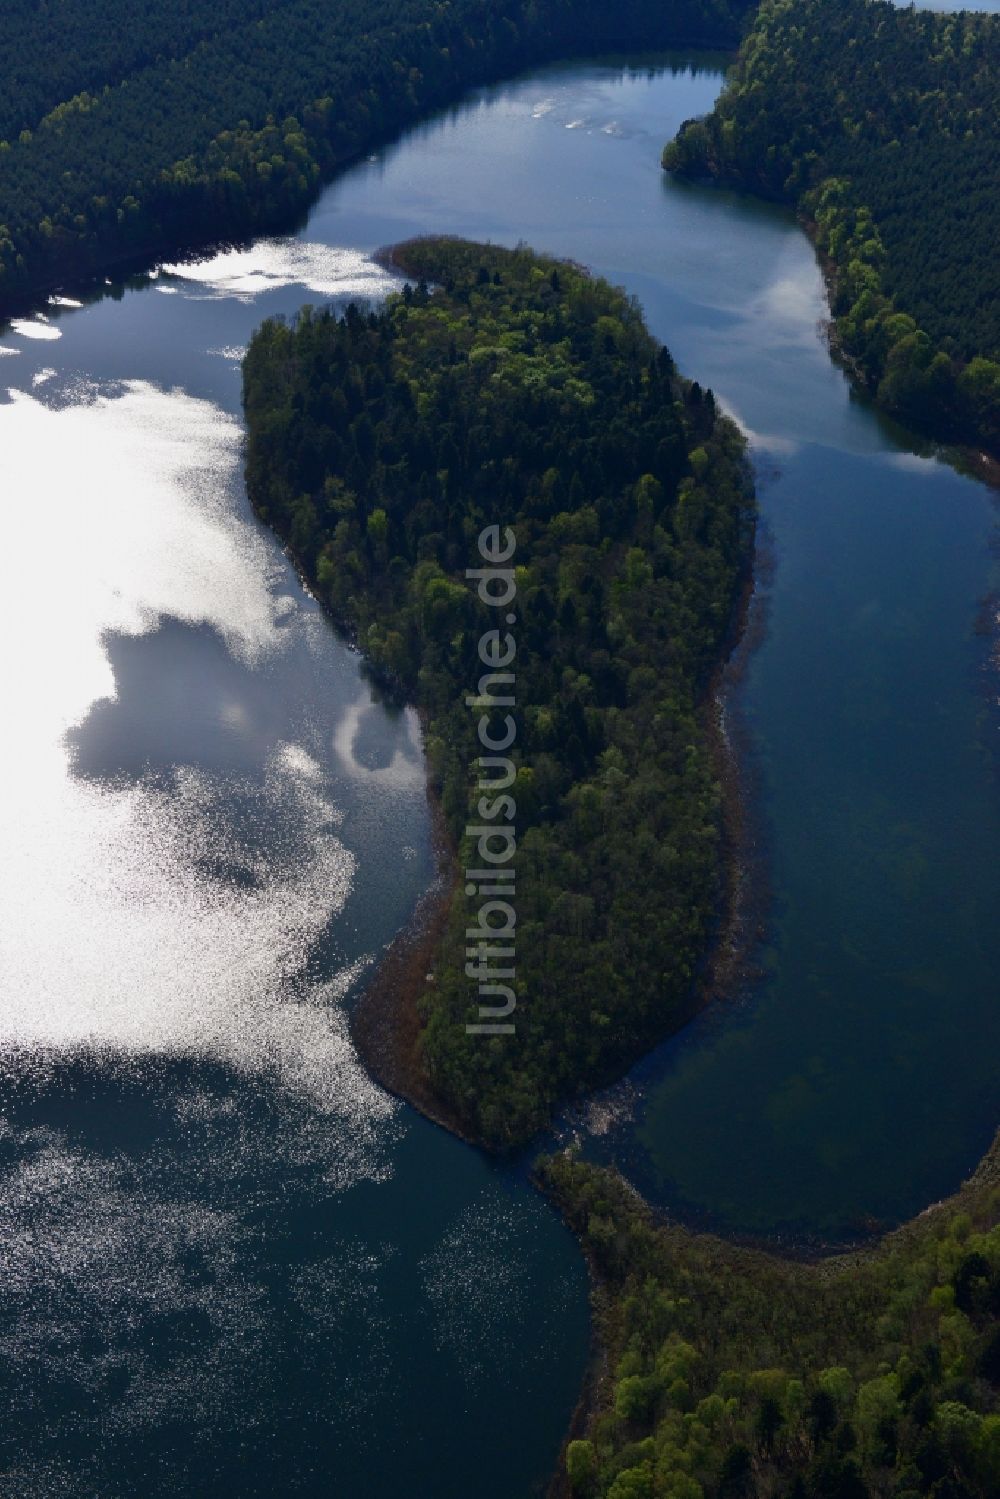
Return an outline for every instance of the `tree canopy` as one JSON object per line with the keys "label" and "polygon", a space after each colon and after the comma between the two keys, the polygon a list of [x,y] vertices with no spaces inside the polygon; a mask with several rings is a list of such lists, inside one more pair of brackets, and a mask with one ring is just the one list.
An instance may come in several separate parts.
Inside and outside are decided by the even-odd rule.
{"label": "tree canopy", "polygon": [[688,122],[663,154],[665,167],[690,174],[713,173],[792,202],[815,228],[818,247],[833,270],[836,337],[862,379],[886,407],[938,436],[978,441],[1000,452],[1000,282],[996,274],[1000,219],[996,174],[1000,151],[1000,15],[982,13],[937,14],[876,0],[764,0],[717,106],[706,119]]}
{"label": "tree canopy", "polygon": [[484,527],[511,528],[516,538],[516,742],[507,752],[515,768],[518,1010],[515,1035],[468,1035],[478,1011],[464,956],[471,905],[461,884],[424,1006],[423,1063],[436,1091],[476,1136],[498,1146],[521,1142],[546,1120],[556,1102],[613,1076],[684,1019],[715,916],[719,883],[719,792],[699,708],[706,682],[726,643],[751,550],[754,511],[742,439],[705,390],[680,378],[624,293],[570,265],[495,247],[431,239],[395,252],[417,283],[379,312],[304,311],[294,326],[268,321],[251,341],[244,366],[248,492],[260,512],[290,544],[321,597],[355,635],[374,667],[425,712],[428,763],[462,864],[475,863],[464,829],[482,821],[475,716],[466,701],[484,672],[478,641],[496,622],[465,577]]}
{"label": "tree canopy", "polygon": [[994,1499],[1000,1491],[1000,1136],[973,1179],[953,1200],[935,1207],[873,1248],[814,1263],[797,1262],[658,1223],[618,1176],[564,1155],[542,1163],[541,1178],[587,1250],[598,1284],[598,1318],[609,1374],[595,1395],[586,1429],[567,1447],[564,1490],[579,1499],[925,1499]]}
{"label": "tree canopy", "polygon": [[736,44],[742,0],[618,0],[508,0],[500,7],[491,0],[57,0],[6,0],[0,15],[0,313],[38,290],[128,262],[287,224],[308,203],[324,175],[422,114],[453,99],[463,88],[569,51],[693,42]]}

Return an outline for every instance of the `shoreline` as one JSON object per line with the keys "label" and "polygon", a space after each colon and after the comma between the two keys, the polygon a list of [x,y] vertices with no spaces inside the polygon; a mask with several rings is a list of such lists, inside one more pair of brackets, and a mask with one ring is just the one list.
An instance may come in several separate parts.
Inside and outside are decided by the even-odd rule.
{"label": "shoreline", "polygon": [[446,828],[441,805],[428,780],[426,790],[436,875],[422,895],[409,919],[384,950],[369,981],[352,1010],[349,1022],[350,1036],[364,1069],[390,1094],[408,1104],[426,1118],[474,1148],[487,1148],[470,1134],[459,1117],[437,1096],[419,1061],[419,1040],[423,1027],[418,1003],[429,985],[460,874],[454,849]]}
{"label": "shoreline", "polygon": [[590,1337],[586,1365],[579,1394],[560,1447],[553,1473],[545,1493],[545,1499],[573,1499],[566,1463],[567,1450],[571,1442],[584,1438],[594,1416],[601,1406],[603,1393],[613,1378],[610,1357],[610,1326],[613,1304],[610,1288],[600,1271],[592,1251],[568,1219],[561,1204],[533,1171],[532,1184],[542,1197],[551,1205],[576,1241],[584,1260],[587,1272],[590,1325]]}
{"label": "shoreline", "polygon": [[[767,563],[761,544],[766,539],[758,522],[752,553],[740,594],[734,602],[731,634],[706,685],[699,706],[699,718],[721,793],[718,922],[691,988],[692,1006],[659,1039],[675,1035],[708,1003],[728,996],[749,974],[746,961],[763,932],[753,916],[768,899],[767,887],[753,881],[759,855],[748,784],[753,768],[739,751],[740,724],[729,719],[731,693],[745,671],[766,626],[767,597],[762,587]],[[351,1020],[351,1033],[365,1068],[389,1091],[468,1144],[484,1148],[437,1099],[420,1065],[419,1039],[422,1028],[419,1010],[457,884],[455,857],[445,833],[439,800],[428,782],[427,791],[434,831],[437,875],[408,922],[382,956]],[[823,1246],[747,1239],[671,1219],[670,1227],[719,1245],[721,1255],[752,1251],[783,1265],[810,1264],[819,1276],[877,1254],[881,1247],[938,1208],[934,1204],[913,1220],[854,1243]],[[613,1288],[602,1276],[578,1230],[568,1223],[584,1254],[590,1284],[591,1342],[580,1393],[561,1450],[587,1430],[605,1395],[612,1336]],[[549,1488],[550,1499],[563,1499],[569,1492],[562,1457]],[[405,258],[391,246],[378,253],[380,262],[406,273]],[[561,1204],[534,1172],[531,1181],[557,1209]],[[618,1172],[618,1179],[653,1218],[658,1215]],[[590,1088],[576,1096],[581,1103],[595,1094]]]}
{"label": "shoreline", "polygon": [[247,247],[258,241],[292,234],[305,225],[323,193],[344,173],[363,162],[373,152],[380,153],[392,147],[408,132],[460,105],[477,91],[500,86],[541,69],[606,57],[630,59],[673,53],[735,57],[743,34],[739,20],[734,20],[732,31],[722,38],[697,33],[692,37],[600,40],[567,47],[542,45],[534,57],[523,56],[475,69],[468,76],[454,79],[439,98],[428,100],[346,148],[332,151],[326,163],[317,160],[321,175],[295,203],[283,205],[272,211],[248,212],[242,223],[232,222],[222,234],[196,228],[186,233],[169,232],[161,222],[135,243],[110,244],[91,263],[41,271],[26,282],[0,294],[0,330],[11,321],[44,310],[53,295],[66,295],[86,301],[106,291],[108,285],[146,274],[165,261],[194,262],[229,249]]}
{"label": "shoreline", "polygon": [[[435,1093],[418,1060],[418,1042],[422,1028],[418,1001],[427,988],[460,874],[456,852],[446,826],[440,801],[431,784],[429,768],[425,766],[425,793],[429,812],[434,874],[408,918],[377,959],[373,973],[352,1007],[348,1019],[349,1036],[367,1073],[391,1095],[414,1108],[421,1115],[474,1148],[488,1149],[484,1142],[471,1135],[461,1120]],[[247,488],[247,500],[256,522],[266,528],[293,566],[300,586],[316,603],[336,634],[360,657],[371,680],[417,711],[423,732],[425,725],[422,709],[411,702],[398,684],[376,677],[350,623],[339,616],[318,593],[300,557],[291,546],[281,540]]]}
{"label": "shoreline", "polygon": [[[682,1250],[684,1241],[700,1241],[709,1247],[720,1282],[729,1268],[746,1272],[751,1265],[774,1266],[783,1273],[810,1276],[820,1284],[851,1273],[915,1244],[934,1219],[963,1211],[981,1194],[1000,1188],[1000,1129],[975,1167],[949,1196],[929,1204],[911,1218],[861,1244],[842,1246],[830,1254],[806,1258],[775,1250],[766,1243],[693,1229],[679,1221],[665,1222],[616,1168],[594,1168],[611,1176],[618,1191],[634,1199],[640,1218],[655,1231],[667,1233]],[[588,1437],[595,1420],[610,1409],[604,1392],[615,1381],[610,1359],[616,1333],[614,1322],[624,1289],[603,1272],[586,1240],[586,1226],[574,1222],[575,1203],[562,1193],[557,1183],[548,1184],[537,1171],[532,1179],[581,1245],[590,1280],[593,1342],[579,1398],[560,1449],[558,1463],[545,1499],[574,1499],[566,1468],[566,1453],[570,1442]]]}
{"label": "shoreline", "polygon": [[817,241],[818,225],[792,202],[738,176],[715,169],[710,164],[699,174],[673,167],[661,166],[664,173],[694,186],[722,189],[785,209],[792,215],[813,249],[826,291],[827,315],[819,321],[831,361],[846,374],[854,391],[865,399],[879,417],[895,424],[911,443],[915,440],[928,446],[935,456],[948,463],[958,471],[995,489],[1000,489],[1000,449],[992,452],[978,433],[975,438],[948,438],[896,411],[879,400],[870,380],[863,373],[857,361],[843,345],[837,333],[833,305],[837,285],[838,265],[830,256],[820,249]]}
{"label": "shoreline", "polygon": [[[749,835],[745,760],[726,721],[726,699],[739,680],[760,637],[759,518],[754,505],[742,579],[732,605],[729,628],[695,709],[720,795],[718,887],[713,925],[689,987],[687,1002],[669,1025],[599,1086],[583,1087],[562,1100],[561,1109],[580,1106],[622,1081],[631,1070],[677,1034],[714,1001],[732,997],[752,974],[748,958],[761,937],[760,901],[750,902],[752,872],[757,869],[756,840]],[[428,768],[425,778],[435,870],[431,883],[419,898],[411,916],[379,956],[371,976],[351,1010],[348,1029],[362,1065],[385,1090],[461,1140],[496,1157],[528,1160],[550,1146],[558,1109],[543,1130],[511,1152],[471,1132],[466,1122],[438,1095],[421,1063],[418,1044],[423,1025],[419,1003],[428,990],[460,875],[456,854]],[[415,709],[424,725],[423,710],[397,681],[373,669],[350,621],[340,616],[319,593],[299,553],[273,530],[267,509],[247,487],[247,500],[256,521],[278,539],[305,592],[316,601],[336,632],[361,656],[372,681]],[[405,243],[382,246],[373,257],[381,266],[409,275]],[[740,433],[744,446],[741,464],[745,499],[755,501],[756,469],[745,434]]]}
{"label": "shoreline", "polygon": [[[831,362],[847,374],[853,388],[867,401],[878,415],[897,425],[902,432],[930,446],[932,454],[962,473],[996,489],[1000,489],[1000,453],[993,453],[986,447],[965,439],[950,440],[937,435],[929,428],[923,429],[878,400],[877,391],[862,370],[857,360],[845,347],[838,333],[833,309],[838,285],[838,266],[835,260],[818,246],[818,225],[804,213],[794,210],[797,221],[813,249],[825,288],[828,316],[820,321]],[[752,189],[736,182],[737,190],[759,196]]]}
{"label": "shoreline", "polygon": [[[763,627],[759,564],[759,518],[755,508],[756,470],[746,437],[740,432],[744,445],[742,464],[744,495],[754,505],[743,576],[732,606],[729,628],[695,710],[720,794],[718,871],[719,882],[714,925],[690,985],[688,1002],[670,1024],[606,1083],[572,1093],[560,1107],[584,1105],[605,1089],[621,1082],[629,1071],[684,1028],[712,1002],[732,997],[752,975],[749,956],[763,935],[762,905],[767,906],[766,882],[758,881],[758,897],[752,900],[751,875],[761,867],[747,806],[748,765],[726,720],[728,698],[742,676]],[[354,1007],[349,1029],[361,1063],[386,1090],[465,1142],[499,1158],[512,1155],[525,1160],[546,1148],[559,1113],[530,1141],[510,1152],[472,1133],[461,1117],[438,1096],[420,1060],[421,998],[427,993],[460,875],[456,852],[428,771],[425,788],[431,816],[435,874],[407,922],[384,951]],[[436,236],[381,246],[372,257],[378,265],[406,278],[415,274],[406,249]],[[358,649],[356,633],[316,593],[300,559],[285,545],[302,582],[337,629]],[[268,520],[250,497],[255,516],[271,529]],[[590,269],[568,260],[567,264],[590,277]],[[423,708],[411,702],[422,719]],[[399,684],[389,684],[403,697]]]}
{"label": "shoreline", "polygon": [[[678,1034],[709,1005],[732,999],[754,976],[751,955],[763,937],[771,890],[765,878],[752,888],[752,876],[765,866],[749,804],[748,782],[753,778],[748,746],[738,747],[742,733],[726,724],[729,702],[766,627],[760,577],[770,575],[770,562],[759,568],[757,529],[724,652],[708,680],[698,711],[706,746],[720,790],[719,895],[714,929],[691,985],[690,1001],[675,1024],[642,1051],[608,1087],[616,1086],[657,1047]],[[460,878],[456,852],[428,774],[426,786],[436,873],[410,917],[384,951],[352,1012],[349,1031],[361,1062],[383,1088],[468,1144],[499,1158],[508,1155],[471,1133],[461,1119],[437,1096],[419,1061],[419,1037],[423,1027],[418,1006],[432,979],[437,952]],[[543,1133],[513,1154],[525,1158],[544,1150],[558,1114]],[[566,1100],[563,1108],[585,1105],[605,1089],[588,1088]],[[347,634],[337,617],[319,601],[336,629]],[[401,266],[390,246],[384,263]],[[310,585],[293,557],[305,585]],[[753,488],[752,463],[748,475]]]}
{"label": "shoreline", "polygon": [[[759,796],[754,796],[756,773],[752,741],[738,702],[739,688],[766,633],[769,601],[768,589],[774,566],[766,530],[758,513],[744,581],[734,608],[729,640],[710,679],[700,711],[706,743],[720,791],[720,888],[717,926],[712,935],[700,976],[696,980],[695,1015],[714,1003],[732,1000],[756,975],[752,954],[764,938],[771,896],[763,831],[758,818]],[[754,493],[757,489],[756,474],[749,456]]]}

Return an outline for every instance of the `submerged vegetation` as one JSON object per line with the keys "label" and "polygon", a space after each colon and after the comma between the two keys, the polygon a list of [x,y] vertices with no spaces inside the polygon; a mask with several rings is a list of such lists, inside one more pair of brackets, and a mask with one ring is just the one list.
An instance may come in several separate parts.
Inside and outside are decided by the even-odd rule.
{"label": "submerged vegetation", "polygon": [[681,379],[626,295],[575,267],[516,250],[430,239],[403,246],[396,256],[417,283],[376,313],[305,310],[293,326],[270,320],[254,336],[244,363],[248,490],[258,510],[290,545],[323,600],[356,637],[375,668],[423,708],[430,774],[463,864],[478,863],[465,829],[484,820],[473,697],[484,670],[479,641],[496,622],[467,579],[484,527],[511,528],[516,539],[516,741],[509,751],[517,832],[516,1034],[467,1035],[477,1018],[475,985],[465,970],[469,903],[460,885],[423,1007],[420,1064],[437,1095],[468,1132],[498,1147],[522,1141],[547,1120],[556,1102],[613,1076],[686,1017],[717,909],[720,877],[719,791],[699,707],[706,684],[728,639],[753,540],[753,505],[742,437],[699,386]]}
{"label": "submerged vegetation", "polygon": [[883,1499],[994,1499],[1000,1491],[1000,1144],[996,1144],[972,1181],[948,1204],[938,1205],[870,1251],[814,1264],[798,1263],[657,1223],[617,1175],[563,1156],[542,1163],[542,1180],[585,1245],[597,1282],[597,1310],[607,1366],[593,1393],[588,1426],[566,1449],[562,1491],[580,1499]]}
{"label": "submerged vegetation", "polygon": [[569,52],[691,43],[735,46],[746,0],[619,0],[511,0],[500,8],[486,0],[171,0],[63,0],[56,7],[29,0],[5,0],[0,21],[0,312],[44,287],[87,276],[121,262],[284,226],[309,202],[323,176],[404,125],[453,99],[464,88]]}
{"label": "submerged vegetation", "polygon": [[1000,285],[996,275],[1000,224],[996,171],[1000,150],[1000,16],[983,13],[936,14],[877,0],[764,0],[724,92],[707,118],[688,122],[664,153],[664,166],[686,174],[711,173],[792,203],[814,227],[818,247],[832,268],[836,340],[863,381],[886,408],[941,438],[979,442],[1000,453]]}

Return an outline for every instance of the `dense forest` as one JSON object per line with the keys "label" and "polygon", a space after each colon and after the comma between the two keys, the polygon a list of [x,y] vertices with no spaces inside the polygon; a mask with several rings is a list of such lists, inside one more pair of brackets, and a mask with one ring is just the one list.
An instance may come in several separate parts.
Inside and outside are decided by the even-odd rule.
{"label": "dense forest", "polygon": [[717,107],[706,119],[688,122],[664,153],[664,166],[689,174],[709,172],[792,202],[814,227],[818,246],[833,271],[836,339],[866,385],[888,409],[942,437],[978,441],[1000,452],[1000,281],[996,275],[1000,222],[997,164],[1000,157],[1000,15],[971,13],[937,14],[876,0],[764,0]]}
{"label": "dense forest", "polygon": [[478,1015],[476,986],[466,972],[466,933],[474,906],[461,883],[423,1007],[422,1063],[436,1093],[474,1136],[500,1146],[522,1141],[545,1121],[557,1101],[611,1076],[685,1018],[719,900],[719,790],[699,711],[700,697],[728,637],[753,541],[753,502],[742,439],[705,390],[680,378],[628,297],[578,268],[514,250],[429,239],[395,252],[416,283],[379,312],[303,311],[295,325],[267,321],[252,340],[244,365],[248,490],[258,511],[287,541],[329,608],[354,634],[377,671],[423,708],[430,773],[463,865],[480,863],[464,831],[485,816],[475,767],[477,715],[466,701],[483,676],[480,640],[496,623],[464,571],[478,566],[477,537],[489,525],[515,533],[516,742],[509,749],[516,830],[516,1035],[468,1035]]}
{"label": "dense forest", "polygon": [[618,1176],[564,1156],[542,1163],[543,1181],[581,1238],[596,1274],[598,1320],[609,1362],[593,1393],[588,1427],[567,1448],[561,1491],[579,1499],[977,1499],[1000,1495],[1000,1137],[971,1182],[949,1203],[936,1206],[870,1251],[812,1264],[795,1262],[656,1223]]}
{"label": "dense forest", "polygon": [[555,55],[610,47],[650,47],[684,41],[736,46],[741,0],[507,0],[501,7],[488,0],[51,0],[5,0],[0,18],[0,313],[39,288],[87,276],[112,264],[284,225],[309,201],[324,174],[467,87]]}

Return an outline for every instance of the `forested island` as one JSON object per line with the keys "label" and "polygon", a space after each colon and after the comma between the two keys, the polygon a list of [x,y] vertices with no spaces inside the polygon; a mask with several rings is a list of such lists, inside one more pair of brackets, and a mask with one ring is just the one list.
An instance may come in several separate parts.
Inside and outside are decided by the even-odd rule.
{"label": "forested island", "polygon": [[[687,1017],[720,905],[720,793],[703,703],[708,683],[732,633],[753,546],[754,504],[742,437],[702,387],[681,377],[626,295],[578,268],[521,251],[436,238],[403,245],[394,257],[415,283],[378,312],[304,310],[295,324],[267,321],[252,340],[244,363],[248,491],[257,510],[289,545],[322,600],[355,637],[376,671],[422,709],[431,781],[462,868],[483,862],[466,830],[496,813],[484,807],[475,708],[487,662],[507,669],[517,738],[502,750],[511,771],[489,770],[517,810],[501,809],[515,824],[517,1015],[513,1034],[482,1034],[466,952],[473,902],[462,881],[451,891],[449,918],[424,992],[417,1066],[452,1119],[468,1134],[497,1148],[521,1144],[546,1122],[556,1104],[614,1076]],[[498,622],[465,574],[481,565],[476,540],[490,527],[513,539],[516,612]],[[480,643],[492,629],[510,660],[488,662]]]}
{"label": "forested island", "polygon": [[62,0],[56,9],[29,0],[8,0],[0,17],[0,316],[44,290],[123,265],[291,224],[333,170],[470,87],[554,57],[594,50],[693,44],[736,47],[747,0],[616,0],[514,0],[500,8],[486,0],[202,0],[117,0]]}
{"label": "forested island", "polygon": [[996,272],[1000,219],[996,174],[1000,151],[1000,16],[984,13],[941,14],[896,6],[887,0],[763,0],[716,109],[703,120],[689,121],[663,153],[666,168],[692,176],[710,174],[793,204],[810,227],[831,277],[835,340],[857,376],[885,408],[939,438],[975,443],[1000,454],[1000,288]]}

